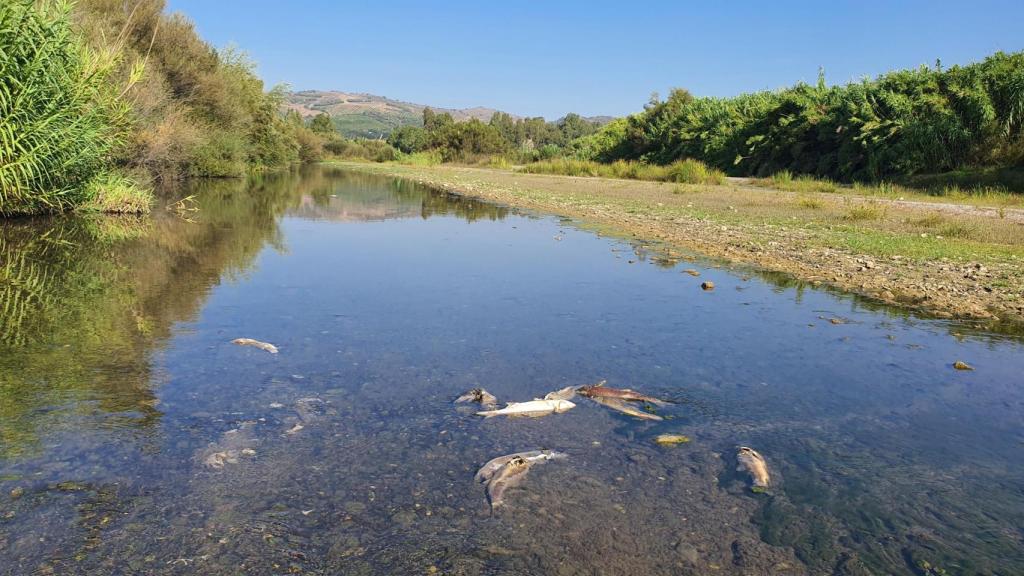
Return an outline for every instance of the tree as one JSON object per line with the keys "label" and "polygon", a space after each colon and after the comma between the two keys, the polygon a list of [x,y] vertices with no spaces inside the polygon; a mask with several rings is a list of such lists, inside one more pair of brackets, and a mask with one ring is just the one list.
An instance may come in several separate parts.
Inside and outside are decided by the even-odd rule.
{"label": "tree", "polygon": [[329,115],[325,113],[321,113],[312,118],[309,126],[312,131],[318,134],[327,135],[335,134],[336,130]]}

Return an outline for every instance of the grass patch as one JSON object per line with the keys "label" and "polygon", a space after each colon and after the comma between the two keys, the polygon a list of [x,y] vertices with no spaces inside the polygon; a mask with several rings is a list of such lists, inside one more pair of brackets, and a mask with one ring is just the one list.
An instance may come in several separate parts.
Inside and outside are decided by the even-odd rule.
{"label": "grass patch", "polygon": [[880,220],[885,214],[885,209],[879,206],[869,205],[860,205],[850,208],[844,216],[844,220],[855,221],[861,221]]}
{"label": "grass patch", "polygon": [[404,154],[398,158],[397,163],[410,166],[433,166],[440,165],[443,160],[440,151],[424,151],[410,154]]}
{"label": "grass patch", "polygon": [[137,214],[148,213],[152,204],[153,196],[150,190],[139,185],[136,181],[121,174],[110,172],[106,172],[92,179],[86,187],[85,192],[86,201],[78,207],[79,211],[127,214]]}
{"label": "grass patch", "polygon": [[941,227],[938,232],[938,235],[944,238],[969,239],[974,236],[974,228],[962,223],[953,222]]}
{"label": "grass patch", "polygon": [[783,170],[766,179],[761,179],[760,183],[769,187],[783,190],[804,193],[833,193],[839,191],[839,185],[832,181],[827,179],[817,179],[811,176],[805,175],[794,176],[789,170]]}
{"label": "grass patch", "polygon": [[809,196],[798,198],[797,202],[797,206],[808,209],[817,210],[824,208],[824,202],[817,198]]}
{"label": "grass patch", "polygon": [[718,185],[725,182],[725,174],[717,169],[711,168],[699,161],[691,159],[681,160],[665,166],[622,160],[607,164],[586,160],[580,160],[569,158],[558,158],[532,163],[523,167],[519,170],[526,173],[560,175],[582,177],[596,177],[671,182],[686,184]]}

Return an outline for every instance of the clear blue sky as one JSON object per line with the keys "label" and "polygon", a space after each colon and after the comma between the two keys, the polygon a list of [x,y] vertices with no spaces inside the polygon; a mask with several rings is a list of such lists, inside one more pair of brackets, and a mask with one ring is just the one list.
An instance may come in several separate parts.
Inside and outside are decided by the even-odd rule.
{"label": "clear blue sky", "polygon": [[491,2],[486,0],[437,2],[301,0],[168,0],[169,8],[191,16],[203,37],[220,47],[232,42],[249,52],[260,63],[259,73],[270,84],[287,81],[295,89],[332,89],[379,94],[393,98],[442,107],[489,106],[520,115],[541,115],[553,119],[572,111],[587,115],[623,115],[641,109],[652,91],[665,95],[671,87],[684,87],[698,95],[722,96],[816,80],[818,66],[824,66],[829,83],[842,83],[894,69],[942,61],[945,66],[977,60],[996,50],[1024,50],[1024,0],[925,1],[831,0],[802,2],[771,0],[628,2],[580,1]]}

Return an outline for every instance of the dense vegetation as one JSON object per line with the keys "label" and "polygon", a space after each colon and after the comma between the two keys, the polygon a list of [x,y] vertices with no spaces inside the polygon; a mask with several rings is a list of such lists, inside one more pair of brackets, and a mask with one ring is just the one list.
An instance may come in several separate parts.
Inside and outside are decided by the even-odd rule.
{"label": "dense vegetation", "polygon": [[829,88],[822,78],[813,86],[802,83],[780,91],[766,91],[729,98],[695,97],[685,90],[674,90],[666,101],[652,100],[642,113],[612,122],[596,133],[572,143],[576,156],[599,161],[634,160],[663,165],[684,158],[698,159],[734,175],[769,175],[783,170],[846,181],[891,179],[918,174],[993,166],[1019,166],[1024,163],[1024,52],[1008,54],[999,52],[978,63],[944,69],[939,65],[889,73],[875,79]]}
{"label": "dense vegetation", "polygon": [[67,3],[15,0],[0,7],[0,216],[36,212],[61,210],[89,202],[93,181],[111,181],[112,177],[104,174],[109,156],[123,144],[128,112],[118,93],[129,89],[139,73],[137,68],[124,80],[111,78],[119,64],[118,49],[124,39],[115,35],[106,50],[92,50],[76,40],[68,19],[70,7]]}
{"label": "dense vegetation", "polygon": [[274,169],[319,158],[325,137],[308,128],[301,119],[280,114],[284,87],[265,91],[250,59],[235,49],[216,50],[201,39],[185,16],[164,14],[164,0],[82,0],[73,4],[65,0],[13,0],[0,4],[0,217],[88,207],[100,210],[134,211],[147,209],[149,195],[135,181],[186,176],[241,176],[252,170]]}
{"label": "dense vegetation", "polygon": [[527,162],[559,156],[572,140],[595,132],[598,128],[598,123],[590,122],[575,114],[570,114],[556,122],[546,122],[542,117],[513,119],[509,114],[496,112],[488,123],[475,119],[463,122],[456,122],[449,113],[437,114],[427,107],[423,113],[423,126],[406,126],[395,129],[386,141],[402,153],[436,151],[444,161],[466,161],[489,155],[500,154],[519,162]]}
{"label": "dense vegetation", "polygon": [[199,37],[190,21],[181,14],[165,14],[165,0],[140,0],[136,3],[117,0],[79,0],[75,10],[76,24],[91,45],[100,46],[124,29],[127,35],[122,67],[125,71],[133,62],[146,62],[146,72],[128,98],[131,107],[132,127],[130,141],[116,160],[123,164],[165,178],[185,176],[243,176],[247,171],[279,168],[298,162],[301,155],[312,156],[306,148],[316,148],[318,142],[300,120],[284,118],[280,111],[286,89],[280,86],[266,91],[263,83],[254,72],[255,65],[244,53],[232,48],[217,50]]}

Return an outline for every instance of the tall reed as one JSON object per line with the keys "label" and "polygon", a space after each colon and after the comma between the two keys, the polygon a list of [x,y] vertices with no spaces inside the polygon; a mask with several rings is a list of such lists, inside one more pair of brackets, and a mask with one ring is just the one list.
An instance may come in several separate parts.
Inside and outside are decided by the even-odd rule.
{"label": "tall reed", "polygon": [[[111,152],[123,143],[128,108],[124,102],[122,88],[109,81],[119,58],[120,42],[114,41],[106,51],[88,50],[72,30],[70,23],[71,4],[66,0],[6,0],[0,4],[0,217],[66,210],[88,200],[87,183],[107,168]],[[142,70],[134,70],[132,75],[135,80]]]}

